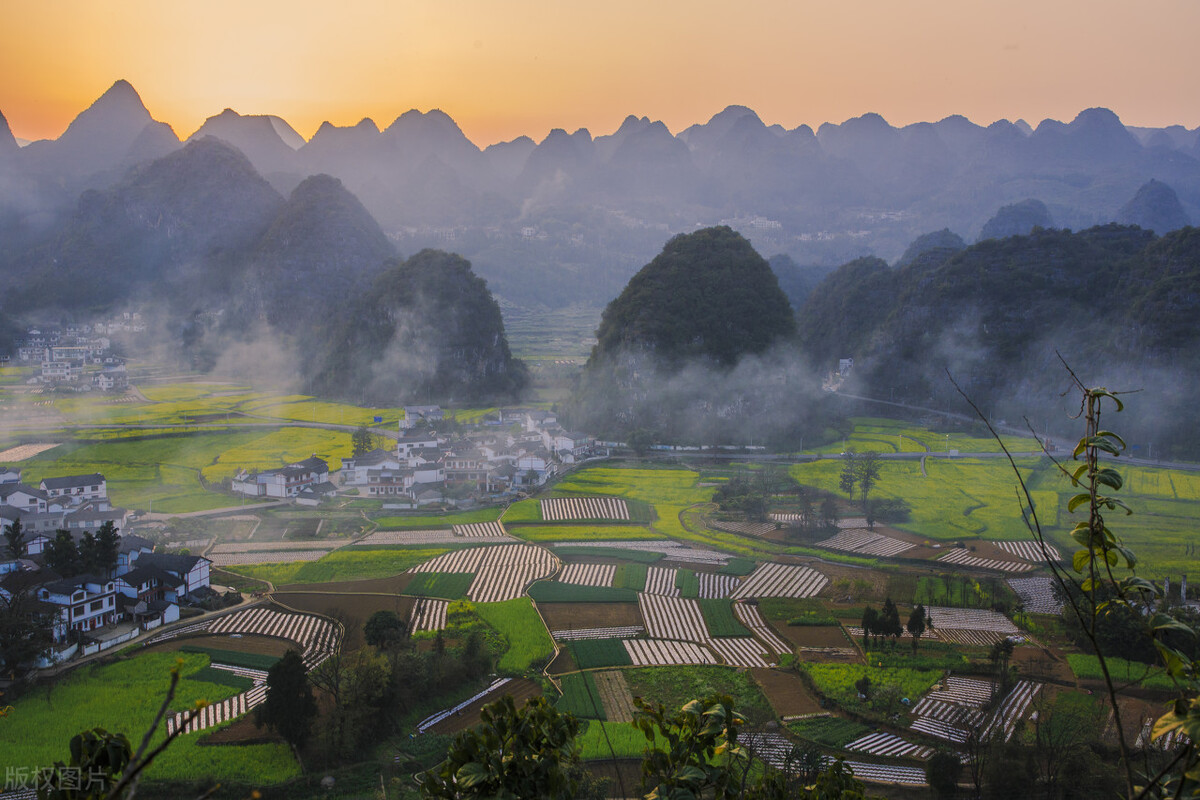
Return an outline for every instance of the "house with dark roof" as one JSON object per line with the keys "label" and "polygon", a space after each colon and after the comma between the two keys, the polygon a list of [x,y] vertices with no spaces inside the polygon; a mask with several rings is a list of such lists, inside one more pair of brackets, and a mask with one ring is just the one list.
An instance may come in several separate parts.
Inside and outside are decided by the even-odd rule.
{"label": "house with dark roof", "polygon": [[329,465],[322,459],[314,456],[299,462],[278,469],[263,471],[255,474],[239,473],[232,483],[233,491],[252,496],[264,496],[284,499],[296,497],[302,489],[315,484],[329,482]]}
{"label": "house with dark roof", "polygon": [[117,615],[115,584],[113,580],[90,575],[81,575],[62,579],[44,584],[37,589],[37,599],[59,609],[54,630],[55,641],[62,641],[70,631],[87,632],[115,622]]}
{"label": "house with dark roof", "polygon": [[62,500],[75,504],[89,500],[107,499],[106,481],[103,475],[98,472],[86,475],[70,476],[43,479],[39,485],[40,489],[45,492],[49,500]]}
{"label": "house with dark roof", "polygon": [[22,482],[0,484],[0,505],[6,506],[28,513],[39,513],[48,511],[49,496],[40,489],[29,486]]}
{"label": "house with dark roof", "polygon": [[[181,581],[176,586],[177,597],[188,596],[202,589],[210,588],[210,569],[212,562],[205,557],[188,555],[155,553],[140,554],[134,562],[135,568],[148,568],[155,567],[173,575]],[[178,593],[181,586],[182,594]]]}

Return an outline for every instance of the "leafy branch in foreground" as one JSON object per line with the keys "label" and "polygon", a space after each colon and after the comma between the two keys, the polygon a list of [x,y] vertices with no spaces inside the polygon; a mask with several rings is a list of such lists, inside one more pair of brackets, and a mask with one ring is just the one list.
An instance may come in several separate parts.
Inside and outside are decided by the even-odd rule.
{"label": "leafy branch in foreground", "polygon": [[[1106,516],[1111,512],[1133,513],[1115,494],[1123,487],[1122,475],[1107,462],[1120,456],[1127,446],[1119,435],[1101,426],[1102,416],[1108,407],[1120,412],[1125,407],[1117,392],[1085,385],[1064,361],[1075,391],[1079,394],[1084,433],[1072,451],[1072,465],[1061,463],[1044,447],[1044,452],[1078,491],[1068,500],[1068,512],[1086,511],[1087,517],[1075,524],[1070,535],[1081,546],[1072,557],[1073,575],[1060,567],[1050,553],[1030,490],[998,432],[985,415],[951,377],[951,382],[987,427],[1004,452],[1018,481],[1017,499],[1028,528],[1052,574],[1067,607],[1074,615],[1100,666],[1120,751],[1127,799],[1200,798],[1200,664],[1167,641],[1170,635],[1194,638],[1197,631],[1168,614],[1153,610],[1162,593],[1155,584],[1136,575],[1137,558],[1108,525]],[[1120,692],[1099,636],[1104,618],[1119,611],[1141,621],[1169,675],[1175,680],[1178,695],[1170,710],[1153,725],[1150,739],[1159,740],[1172,732],[1186,735],[1164,759],[1155,760],[1156,750],[1146,741],[1138,755],[1128,741],[1118,696]]]}

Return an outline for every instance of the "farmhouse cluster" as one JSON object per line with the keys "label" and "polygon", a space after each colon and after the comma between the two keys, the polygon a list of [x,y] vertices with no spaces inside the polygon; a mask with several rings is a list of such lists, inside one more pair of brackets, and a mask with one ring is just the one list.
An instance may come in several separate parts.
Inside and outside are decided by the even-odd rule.
{"label": "farmhouse cluster", "polygon": [[[208,559],[198,556],[156,553],[152,542],[136,535],[122,535],[129,512],[109,505],[105,477],[100,473],[44,479],[36,488],[21,482],[18,470],[0,468],[0,524],[7,533],[20,529],[19,554],[13,552],[10,540],[0,553],[0,597],[8,604],[18,597],[28,601],[28,611],[49,631],[55,646],[45,663],[102,650],[125,641],[141,632],[180,619],[180,605],[201,602],[211,596]],[[111,552],[102,553],[100,531],[112,532]],[[63,550],[69,551],[75,558],[64,557]]]}
{"label": "farmhouse cluster", "polygon": [[496,420],[468,428],[448,421],[439,406],[407,406],[394,448],[378,447],[342,461],[342,469],[331,477],[327,462],[315,456],[277,469],[251,473],[242,471],[233,479],[232,490],[250,497],[293,498],[299,503],[313,505],[340,491],[386,500],[391,507],[414,508],[485,495],[503,496],[543,485],[562,465],[573,464],[596,453],[596,443],[589,435],[563,430],[553,412],[534,409],[500,409]]}
{"label": "farmhouse cluster", "polygon": [[[105,333],[132,329],[133,322],[126,320],[124,325],[100,323],[96,325],[74,324],[59,328],[30,328],[25,335],[16,341],[16,366],[40,366],[40,372],[29,379],[29,383],[41,383],[68,390],[87,391],[94,389],[105,391],[124,391],[128,386],[125,359],[113,353],[111,339]],[[0,364],[14,364],[11,354],[2,354]]]}

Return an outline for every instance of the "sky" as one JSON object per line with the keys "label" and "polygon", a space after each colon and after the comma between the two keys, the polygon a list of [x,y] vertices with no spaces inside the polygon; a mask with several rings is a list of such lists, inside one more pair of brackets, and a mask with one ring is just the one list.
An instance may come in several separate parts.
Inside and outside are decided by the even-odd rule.
{"label": "sky", "polygon": [[1088,106],[1110,107],[1127,125],[1200,127],[1200,50],[1192,41],[1200,27],[1200,0],[724,0],[610,0],[600,3],[579,0],[239,0],[4,0],[0,22],[0,110],[21,139],[52,138],[118,78],[130,80],[155,118],[167,122],[184,138],[227,106],[243,114],[276,113],[309,139],[323,120],[346,126],[368,116],[384,127],[405,110],[441,108],[481,147],[527,134],[538,141],[553,127],[611,133],[629,113],[661,120],[675,133],[733,104],[749,105],[769,124],[819,126],[876,111],[895,126],[962,114],[982,125],[1000,119],[1070,119]]}

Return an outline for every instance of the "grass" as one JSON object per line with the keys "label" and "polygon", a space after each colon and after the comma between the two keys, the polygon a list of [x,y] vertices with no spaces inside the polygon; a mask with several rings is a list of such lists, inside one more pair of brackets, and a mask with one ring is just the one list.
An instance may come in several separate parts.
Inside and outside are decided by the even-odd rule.
{"label": "grass", "polygon": [[685,569],[677,569],[675,576],[675,586],[680,592],[680,596],[684,598],[697,598],[699,590],[699,578],[693,570]]}
{"label": "grass", "polygon": [[454,548],[424,548],[417,547],[395,550],[367,550],[358,548],[337,550],[314,562],[297,562],[253,564],[225,567],[229,571],[255,579],[269,581],[277,586],[292,583],[316,583],[386,577],[401,573],[411,568],[448,552]]}
{"label": "grass", "polygon": [[580,719],[590,719],[605,720],[606,716],[592,675],[589,671],[564,675],[561,680],[563,694],[555,704],[560,712],[570,713]]}
{"label": "grass", "polygon": [[[943,453],[947,450],[957,450],[961,453],[998,452],[998,446],[986,430],[958,431],[938,431],[916,426],[911,423],[883,418],[860,417],[849,420],[854,426],[851,435],[843,437],[839,436],[828,444],[805,452],[829,455],[836,455],[850,448],[861,453],[871,450],[882,453],[919,453],[924,452]],[[1038,443],[1030,437],[1005,435],[1002,439],[1012,452],[1032,452],[1038,449]]]}
{"label": "grass", "polygon": [[637,602],[637,593],[633,589],[598,586],[584,586],[560,583],[555,581],[540,581],[533,584],[528,591],[529,597],[540,603],[562,603],[579,602],[593,603],[616,602]]}
{"label": "grass", "polygon": [[818,692],[844,708],[860,712],[868,712],[871,707],[869,702],[861,700],[854,683],[865,676],[870,678],[874,694],[878,695],[884,687],[894,687],[901,697],[907,697],[914,701],[928,690],[943,674],[939,669],[919,670],[904,668],[878,667],[854,664],[821,664],[809,662],[799,662],[798,666],[810,676]]}
{"label": "grass", "polygon": [[756,567],[756,563],[753,559],[742,557],[736,557],[730,559],[727,564],[716,570],[720,574],[739,576],[745,576],[751,574]]}
{"label": "grass", "polygon": [[554,552],[561,556],[570,556],[619,559],[627,561],[649,564],[656,563],[665,557],[664,553],[627,549],[568,545],[554,548]]}
{"label": "grass", "polygon": [[629,723],[591,721],[577,738],[582,760],[602,760],[615,758],[641,758],[649,743],[644,733]]}
{"label": "grass", "polygon": [[[1160,667],[1109,656],[1106,660],[1111,675],[1116,685],[1135,684],[1145,689],[1171,691],[1177,688],[1175,683]],[[1068,654],[1067,658],[1069,666],[1076,677],[1081,679],[1104,680],[1097,656],[1082,654]]]}
{"label": "grass", "polygon": [[209,657],[213,663],[217,663],[259,670],[269,670],[280,658],[271,655],[224,650],[224,649],[185,645],[179,649],[182,652],[203,654]]}
{"label": "grass", "polygon": [[661,702],[670,710],[677,710],[691,700],[714,694],[728,695],[734,699],[734,708],[746,716],[751,723],[767,721],[774,718],[774,714],[761,691],[748,672],[720,666],[671,666],[673,667],[640,668],[626,671],[625,675],[632,694],[653,702]]}
{"label": "grass", "polygon": [[503,673],[522,674],[534,667],[544,663],[554,654],[554,644],[544,624],[528,597],[523,597],[499,603],[480,603],[475,605],[475,612],[503,636],[509,646],[496,667]]}
{"label": "grass", "polygon": [[518,501],[510,505],[504,512],[501,519],[505,524],[525,522],[538,522],[542,521],[539,499],[530,498]]}
{"label": "grass", "polygon": [[714,637],[749,637],[753,634],[741,624],[733,615],[731,601],[724,599],[699,599],[698,601],[703,618],[710,634]]}
{"label": "grass", "polygon": [[664,538],[661,534],[645,526],[580,524],[576,525],[526,525],[506,524],[506,528],[510,534],[529,541],[547,542],[570,541],[592,541],[615,540],[619,541],[640,540],[655,540]]}
{"label": "grass", "polygon": [[588,639],[566,642],[562,643],[580,669],[589,669],[632,665],[632,661],[623,644],[623,640],[617,639]]}
{"label": "grass", "polygon": [[786,726],[799,737],[833,749],[839,749],[872,730],[869,726],[849,719],[830,716],[812,717],[791,722]]}
{"label": "grass", "polygon": [[426,597],[431,597],[452,600],[465,597],[470,586],[475,577],[474,573],[423,573],[415,573],[404,589],[404,594]]}
{"label": "grass", "polygon": [[617,565],[614,576],[613,583],[614,588],[622,588],[640,592],[644,590],[648,574],[648,568],[645,563],[624,563]]}
{"label": "grass", "polygon": [[[175,709],[180,709],[201,698],[215,702],[237,693],[232,687],[196,680],[194,676],[210,663],[207,655],[198,653],[148,653],[110,663],[83,666],[56,683],[50,691],[34,691],[12,702],[13,709],[0,726],[0,770],[48,765],[57,760],[68,761],[68,740],[81,731],[98,726],[127,735],[136,744],[153,721],[167,689],[170,670],[182,659]],[[299,775],[299,769],[285,744],[256,744],[233,746],[199,746],[204,734],[181,735],[148,769],[147,778],[163,780],[194,780],[199,776],[220,781],[241,781],[260,785],[280,783]],[[161,727],[153,742],[158,743],[167,735]]]}
{"label": "grass", "polygon": [[837,618],[833,616],[823,602],[814,598],[799,599],[795,598],[759,598],[759,611],[767,620],[794,626],[834,626],[839,624]]}

